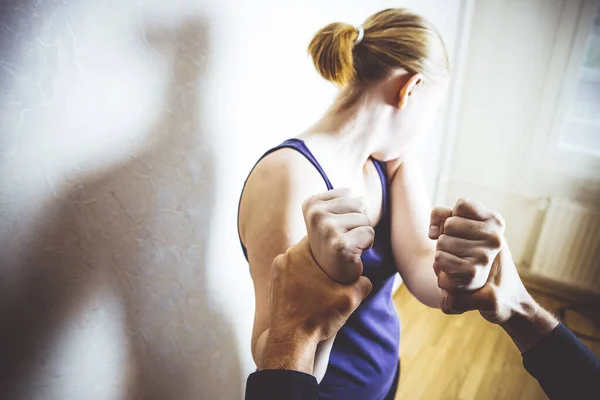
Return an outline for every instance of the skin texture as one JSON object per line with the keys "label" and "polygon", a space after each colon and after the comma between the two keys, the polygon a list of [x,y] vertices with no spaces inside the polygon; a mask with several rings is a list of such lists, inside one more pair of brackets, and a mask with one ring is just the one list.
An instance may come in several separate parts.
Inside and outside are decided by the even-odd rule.
{"label": "skin texture", "polygon": [[504,238],[505,222],[499,214],[474,201],[459,199],[453,209],[438,207],[432,210],[430,222],[430,238],[438,241],[434,267],[442,293],[441,304],[442,311],[448,314],[459,314],[471,310],[478,310],[485,319],[502,327],[511,337],[518,348],[523,351],[530,348],[558,325],[558,320],[537,304],[529,294],[520,279],[509,249]]}
{"label": "skin texture", "polygon": [[[478,310],[485,319],[502,327],[522,352],[531,348],[558,325],[558,320],[537,304],[526,291],[520,279],[503,235],[504,221],[501,216],[477,202],[461,199],[453,209],[442,207],[434,208],[431,213],[429,235],[436,242],[444,235],[452,239],[455,246],[438,245],[438,255],[442,253],[446,255],[436,257],[435,270],[438,277],[446,275],[441,283],[445,288],[442,298],[442,310],[449,314],[459,314],[469,310]],[[333,337],[373,287],[365,277],[348,284],[339,284],[330,279],[325,272],[327,267],[317,265],[310,246],[310,241],[328,243],[334,253],[341,248],[333,245],[332,238],[339,240],[345,233],[339,229],[340,224],[328,216],[332,204],[324,207],[322,203],[336,199],[336,205],[344,204],[345,210],[357,204],[352,197],[343,197],[348,191],[339,190],[311,197],[303,206],[304,214],[310,234],[274,260],[272,267],[270,321],[270,333],[263,350],[263,369],[286,369],[312,373],[316,348],[321,340]],[[346,251],[354,248],[349,240]]]}
{"label": "skin texture", "polygon": [[[333,337],[372,289],[371,282],[365,277],[359,277],[352,282],[345,284],[337,283],[328,277],[315,261],[309,243],[309,237],[314,241],[327,240],[327,235],[315,234],[304,238],[274,260],[272,268],[272,298],[270,310],[271,326],[263,357],[263,369],[292,369],[313,374],[314,357],[318,343]],[[311,206],[304,208],[310,210]]]}
{"label": "skin texture", "polygon": [[310,197],[303,202],[303,211],[311,249],[316,261],[330,278],[337,282],[346,283],[356,281],[361,276],[363,268],[361,257],[362,252],[372,246],[375,235],[374,229],[370,225],[370,220],[367,214],[366,207],[362,199],[351,197],[350,189],[335,189],[328,192]]}
{"label": "skin texture", "polygon": [[[432,268],[435,246],[428,238],[429,201],[420,174],[419,161],[413,156],[415,139],[429,131],[444,97],[447,87],[447,81],[432,81],[398,70],[365,92],[363,99],[351,108],[328,113],[312,127],[300,136],[320,163],[336,188],[348,188],[354,197],[362,198],[371,227],[376,226],[382,215],[382,191],[380,179],[370,157],[385,161],[390,188],[393,252],[397,267],[406,285],[422,303],[439,308],[440,291]],[[327,190],[323,180],[314,167],[301,154],[289,149],[282,149],[261,160],[248,179],[240,204],[239,226],[241,238],[248,251],[250,267],[255,289],[256,307],[252,346],[255,361],[260,369],[265,341],[268,337],[270,282],[272,261],[307,234],[306,226],[301,213],[303,200]],[[326,369],[332,344],[331,339],[319,345],[316,358],[315,377],[322,378]],[[329,272],[332,278],[343,282],[355,275],[335,266],[336,261],[328,261],[326,268],[344,272],[339,275]],[[317,250],[318,256],[333,260],[338,256],[334,248],[331,254]]]}

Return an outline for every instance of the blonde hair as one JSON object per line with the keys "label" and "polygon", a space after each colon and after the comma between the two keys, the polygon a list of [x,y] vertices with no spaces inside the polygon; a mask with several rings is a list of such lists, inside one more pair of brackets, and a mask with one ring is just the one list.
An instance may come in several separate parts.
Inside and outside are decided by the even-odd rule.
{"label": "blonde hair", "polygon": [[329,24],[317,32],[307,48],[317,70],[322,77],[344,88],[351,86],[343,103],[348,103],[356,99],[366,84],[376,82],[386,77],[394,70],[401,68],[412,74],[419,73],[429,78],[448,71],[449,65],[444,43],[435,27],[424,18],[405,9],[387,9],[371,15],[363,24],[364,36],[361,41],[355,44],[359,31],[355,26],[338,22]]}

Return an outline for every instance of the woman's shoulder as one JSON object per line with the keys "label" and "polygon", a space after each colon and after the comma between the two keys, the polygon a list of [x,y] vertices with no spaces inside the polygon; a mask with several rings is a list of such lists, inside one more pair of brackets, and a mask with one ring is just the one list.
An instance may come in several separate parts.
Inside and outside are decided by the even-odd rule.
{"label": "woman's shoulder", "polygon": [[305,156],[296,150],[289,148],[282,148],[270,153],[261,159],[256,165],[248,177],[244,192],[259,190],[274,190],[281,194],[288,193],[291,195],[301,195],[308,193],[306,197],[316,193],[322,192],[328,190],[324,180],[317,169],[309,162]]}
{"label": "woman's shoulder", "polygon": [[243,238],[247,225],[254,221],[262,221],[261,223],[277,224],[276,220],[287,219],[291,216],[301,217],[301,205],[304,200],[312,195],[326,191],[327,186],[319,172],[302,154],[295,150],[287,148],[283,148],[269,154],[260,160],[249,175],[241,195],[239,211],[239,222],[240,232]]}

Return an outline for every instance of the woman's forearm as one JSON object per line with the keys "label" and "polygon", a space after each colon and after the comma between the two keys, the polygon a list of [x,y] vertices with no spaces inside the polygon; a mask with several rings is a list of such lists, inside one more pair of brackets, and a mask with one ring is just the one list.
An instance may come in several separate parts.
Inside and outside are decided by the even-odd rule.
{"label": "woman's forearm", "polygon": [[441,291],[437,284],[437,278],[433,269],[433,254],[419,258],[409,265],[401,269],[400,273],[403,280],[410,292],[423,304],[433,308],[440,308]]}
{"label": "woman's forearm", "polygon": [[388,176],[391,181],[390,189],[391,203],[392,229],[391,233],[394,258],[401,276],[410,292],[421,302],[429,307],[440,308],[440,290],[437,285],[437,278],[433,269],[435,246],[434,242],[429,239],[429,217],[431,211],[429,197],[420,170],[419,163],[413,152],[408,152],[403,159],[386,163]]}

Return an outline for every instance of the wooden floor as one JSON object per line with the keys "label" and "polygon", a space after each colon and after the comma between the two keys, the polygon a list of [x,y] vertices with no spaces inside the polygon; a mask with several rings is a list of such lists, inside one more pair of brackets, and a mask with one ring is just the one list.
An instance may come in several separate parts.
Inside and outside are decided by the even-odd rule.
{"label": "wooden floor", "polygon": [[[477,312],[471,312],[458,316],[447,316],[438,310],[429,308],[419,303],[403,285],[393,297],[400,316],[402,331],[400,352],[401,356],[401,376],[396,400],[476,399],[480,400],[521,399],[534,400],[547,398],[536,381],[527,374],[522,365],[521,356],[511,340],[502,329],[483,320]],[[569,312],[566,319],[569,327],[585,334],[596,337],[600,337],[600,311],[596,309],[585,315]],[[553,312],[565,302],[549,296],[533,292],[534,297],[546,308]],[[600,354],[600,343],[585,341],[596,354]]]}

